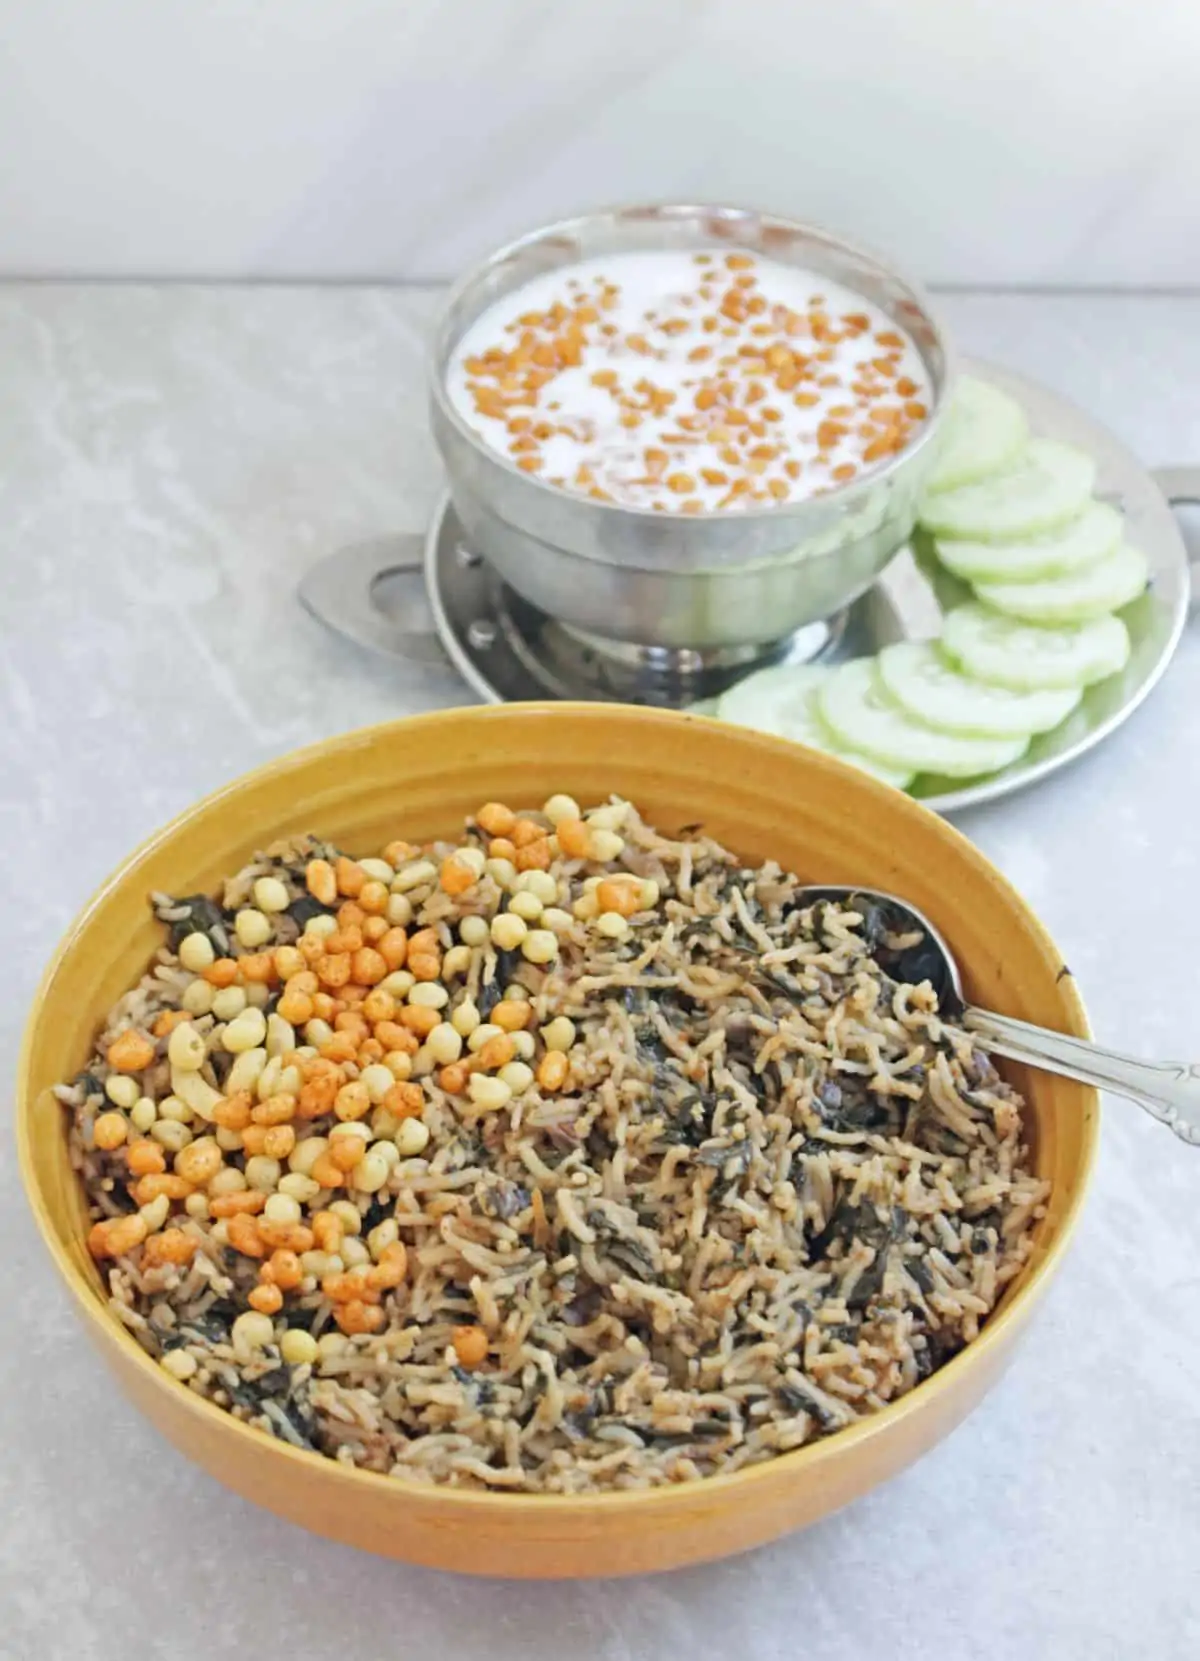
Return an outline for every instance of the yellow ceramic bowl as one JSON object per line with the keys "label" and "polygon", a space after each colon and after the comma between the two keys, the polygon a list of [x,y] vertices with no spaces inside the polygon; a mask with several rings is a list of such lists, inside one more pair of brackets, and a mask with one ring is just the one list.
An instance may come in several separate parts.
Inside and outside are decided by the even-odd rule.
{"label": "yellow ceramic bowl", "polygon": [[236,1492],[299,1524],[358,1547],[439,1568],[521,1577],[598,1576],[669,1568],[742,1550],[818,1519],[892,1475],[950,1431],[995,1381],[1062,1256],[1083,1199],[1097,1138],[1098,1106],[1093,1091],[1047,1076],[1012,1073],[1030,1104],[1036,1168],[1054,1187],[1032,1260],[978,1340],[905,1398],[840,1434],[737,1474],[658,1491],[585,1497],[492,1495],[419,1486],[351,1469],[250,1430],[168,1377],[107,1312],[85,1242],[85,1212],[68,1160],[62,1113],[50,1088],[82,1067],[102,1014],[144,969],[161,936],[147,906],[147,892],[212,890],[257,848],[281,834],[313,829],[353,850],[372,851],[398,835],[419,841],[456,831],[464,815],[492,797],[531,806],[562,790],[587,803],[620,791],[663,831],[696,823],[750,859],[774,857],[806,879],[871,885],[908,897],[942,929],[961,960],[970,994],[986,1006],[1077,1034],[1086,1034],[1084,1011],[1055,947],[1016,893],[961,835],[906,796],[819,754],[706,720],[617,706],[556,704],[458,709],[353,733],[275,761],[207,798],[151,839],[108,881],[72,927],[44,976],[24,1039],[17,1103],[20,1162],[37,1222],[90,1338],[131,1399],[172,1443]]}

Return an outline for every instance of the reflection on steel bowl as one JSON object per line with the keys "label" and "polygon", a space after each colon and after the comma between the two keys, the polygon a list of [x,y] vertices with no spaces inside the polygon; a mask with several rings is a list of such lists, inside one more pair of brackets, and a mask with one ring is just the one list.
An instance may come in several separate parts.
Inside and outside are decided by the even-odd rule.
{"label": "reflection on steel bowl", "polygon": [[651,646],[706,649],[767,644],[839,609],[868,587],[908,536],[948,389],[945,339],[919,291],[879,261],[825,232],[772,216],[728,208],[652,207],[593,214],[538,231],[494,255],[458,285],[446,305],[433,346],[432,419],[459,518],[486,558],[525,599],[572,626],[607,638]]}

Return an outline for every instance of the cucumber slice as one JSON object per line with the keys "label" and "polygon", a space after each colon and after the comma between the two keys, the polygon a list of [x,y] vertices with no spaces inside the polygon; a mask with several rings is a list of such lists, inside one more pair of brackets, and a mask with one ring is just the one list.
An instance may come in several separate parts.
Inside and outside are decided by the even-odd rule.
{"label": "cucumber slice", "polygon": [[944,615],[957,607],[974,601],[974,592],[970,585],[953,574],[938,558],[935,541],[931,534],[918,526],[911,535],[909,544],[915,566],[928,584],[937,608],[937,614]]}
{"label": "cucumber slice", "polygon": [[1121,670],[1130,656],[1130,640],[1122,620],[1109,615],[1089,622],[1047,628],[1014,620],[975,603],[952,610],[943,623],[941,646],[966,672],[980,680],[1019,691],[1088,686]]}
{"label": "cucumber slice", "polygon": [[933,493],[971,483],[1005,467],[1014,460],[1029,438],[1025,414],[1017,402],[990,384],[971,377],[960,378],[945,420],[945,432],[924,488]]}
{"label": "cucumber slice", "polygon": [[976,589],[980,601],[996,610],[1028,621],[1051,625],[1087,621],[1121,609],[1139,596],[1146,587],[1150,568],[1143,554],[1125,543],[1111,554],[1081,570],[1039,582],[979,584]]}
{"label": "cucumber slice", "polygon": [[1059,527],[1025,538],[987,542],[936,538],[935,547],[939,559],[954,574],[969,582],[1025,582],[1060,576],[1093,564],[1114,551],[1122,540],[1123,516],[1110,505],[1092,500],[1075,519]]}
{"label": "cucumber slice", "polygon": [[1091,457],[1074,447],[1046,438],[1032,440],[1011,465],[983,480],[924,497],[920,511],[921,522],[938,537],[998,541],[1045,532],[1074,518],[1085,506],[1094,486],[1096,469]]}
{"label": "cucumber slice", "polygon": [[718,701],[718,718],[819,750],[855,764],[884,781],[902,789],[911,781],[912,771],[881,765],[866,755],[855,753],[839,743],[820,715],[815,701],[817,692],[833,671],[822,666],[775,666],[754,673],[725,692]]}
{"label": "cucumber slice", "polygon": [[718,700],[717,713],[720,719],[775,736],[791,737],[789,728],[794,723],[797,706],[803,706],[831,671],[816,665],[776,665],[754,672],[724,692]]}
{"label": "cucumber slice", "polygon": [[933,642],[907,641],[888,646],[878,657],[878,675],[885,690],[912,717],[938,730],[967,737],[1023,737],[1048,731],[1065,719],[1081,700],[1079,689],[1016,691],[971,679],[954,668]]}
{"label": "cucumber slice", "polygon": [[887,764],[954,777],[970,777],[996,771],[1016,760],[1027,748],[1027,738],[966,738],[941,732],[910,718],[882,689],[873,659],[858,659],[835,670],[816,695],[821,713],[839,740]]}

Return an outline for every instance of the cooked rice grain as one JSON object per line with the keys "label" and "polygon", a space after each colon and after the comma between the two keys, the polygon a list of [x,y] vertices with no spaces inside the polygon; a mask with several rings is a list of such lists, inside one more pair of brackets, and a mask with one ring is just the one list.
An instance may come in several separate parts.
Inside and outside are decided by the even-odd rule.
{"label": "cooked rice grain", "polygon": [[[543,968],[485,942],[450,988],[452,1006],[470,996],[485,1018],[512,981],[526,989],[539,1027],[561,1014],[576,1024],[569,1095],[541,1095],[535,1086],[492,1113],[424,1078],[425,1155],[397,1161],[380,1193],[348,1193],[362,1217],[361,1236],[390,1216],[408,1250],[408,1279],[384,1298],[385,1327],[376,1334],[341,1337],[320,1283],[310,1275],[286,1300],[266,1349],[247,1351],[230,1330],[254,1286],[257,1264],[214,1239],[212,1222],[172,1209],[199,1249],[187,1266],[144,1266],[140,1247],[107,1268],[111,1310],[154,1358],[182,1348],[196,1365],[183,1384],[268,1434],[379,1473],[479,1490],[571,1493],[649,1487],[740,1469],[840,1429],[909,1391],[972,1339],[1028,1256],[1048,1187],[1031,1175],[1021,1137],[1021,1101],[963,1033],[940,1019],[930,987],[893,984],[871,955],[862,916],[825,904],[797,909],[794,880],[770,864],[750,870],[711,840],[661,837],[628,810],[622,869],[658,882],[661,898],[619,944],[579,921],[561,936],[559,961]],[[147,976],[112,1011],[87,1070],[58,1094],[71,1110],[71,1149],[95,1221],[134,1210],[123,1150],[103,1153],[93,1143],[113,1034],[177,1007],[191,978],[176,953],[187,932],[206,931],[217,952],[240,956],[232,921],[260,875],[280,877],[293,904],[272,918],[272,947],[293,942],[319,908],[304,889],[305,861],[337,853],[314,837],[270,848],[228,882],[221,899],[153,897],[169,939]],[[502,910],[507,898],[488,875],[456,900],[429,880],[407,889],[416,927],[433,926],[447,947],[462,916]],[[458,1366],[451,1340],[462,1324],[482,1325],[492,1346],[484,1366]],[[602,867],[556,858],[550,867],[568,909]],[[278,1344],[288,1326],[325,1338],[314,1364],[284,1363]],[[172,1088],[162,1037],[138,1088],[159,1103]],[[219,1090],[222,1064],[210,1016],[200,1018],[211,1048],[203,1075]]]}

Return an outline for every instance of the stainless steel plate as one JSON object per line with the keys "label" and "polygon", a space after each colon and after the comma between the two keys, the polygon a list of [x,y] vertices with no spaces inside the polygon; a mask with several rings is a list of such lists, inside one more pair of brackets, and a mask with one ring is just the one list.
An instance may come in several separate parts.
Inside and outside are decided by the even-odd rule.
{"label": "stainless steel plate", "polygon": [[[1125,512],[1127,539],[1145,553],[1150,567],[1149,590],[1120,614],[1129,629],[1132,651],[1125,670],[1091,688],[1073,714],[1055,730],[1034,740],[1023,757],[1004,771],[971,782],[919,779],[912,793],[943,814],[991,800],[1038,781],[1086,752],[1116,729],[1146,698],[1165,671],[1186,621],[1191,591],[1188,552],[1169,501],[1200,501],[1200,468],[1167,470],[1153,476],[1104,428],[1067,401],[1022,376],[990,364],[972,363],[965,367],[1007,391],[1023,405],[1035,432],[1078,445],[1097,460],[1097,491]],[[937,633],[943,613],[969,596],[968,588],[944,572],[924,573],[908,549],[883,576],[880,587],[896,594],[908,637]],[[917,593],[927,596],[933,610],[917,627]]]}
{"label": "stainless steel plate", "polygon": [[[365,645],[408,663],[452,665],[482,700],[498,702],[551,697],[685,705],[713,695],[765,661],[841,660],[875,652],[895,640],[935,635],[945,611],[968,596],[965,586],[905,548],[877,584],[845,612],[755,657],[615,646],[573,632],[514,595],[466,542],[446,501],[423,536],[397,537],[332,553],[307,574],[300,587],[301,602],[321,621]],[[1133,646],[1126,670],[1092,688],[1066,723],[1035,740],[1021,760],[1002,772],[968,782],[921,778],[912,792],[943,814],[1007,795],[1053,773],[1100,742],[1140,705],[1166,669],[1185,623],[1191,591],[1187,549],[1169,503],[1200,502],[1200,468],[1170,469],[1151,475],[1112,435],[1065,400],[1011,371],[978,362],[967,366],[1012,394],[1024,405],[1034,431],[1076,444],[1096,457],[1099,492],[1124,510],[1129,540],[1145,552],[1151,572],[1149,591],[1122,612]],[[432,625],[403,627],[403,613],[421,579]]]}

